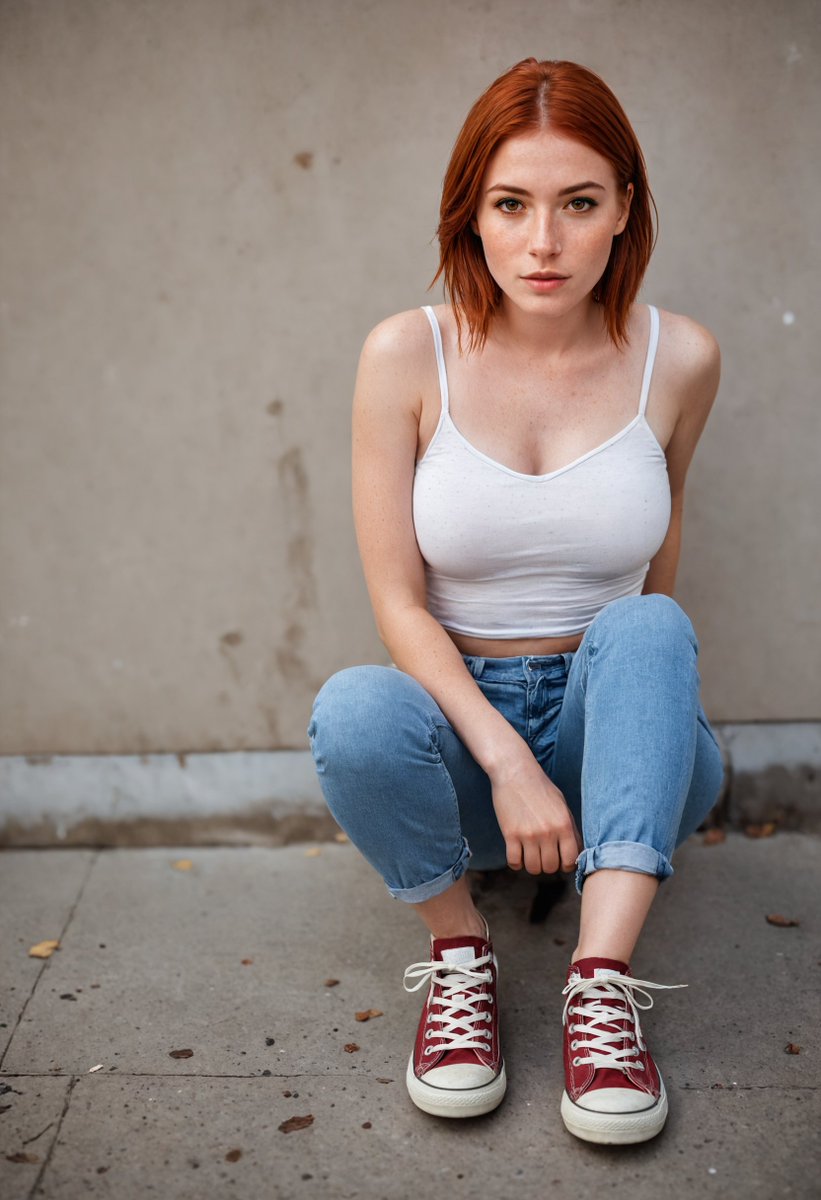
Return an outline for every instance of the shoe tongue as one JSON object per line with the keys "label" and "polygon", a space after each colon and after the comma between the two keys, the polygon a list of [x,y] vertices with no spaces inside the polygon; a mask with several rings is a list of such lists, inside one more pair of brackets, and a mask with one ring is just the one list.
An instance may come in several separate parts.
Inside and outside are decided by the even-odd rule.
{"label": "shoe tongue", "polygon": [[455,965],[469,962],[487,953],[487,943],[480,937],[470,937],[463,936],[450,938],[433,939],[433,958]]}
{"label": "shoe tongue", "polygon": [[446,948],[440,951],[440,960],[450,964],[461,964],[474,961],[477,956],[476,951],[470,947],[455,947],[453,948]]}
{"label": "shoe tongue", "polygon": [[[470,937],[462,935],[458,937],[433,939],[432,958],[441,961],[458,969],[459,965],[470,963],[488,953],[488,944],[482,937]],[[475,1064],[477,1051],[470,1049],[444,1050],[439,1065]],[[464,991],[454,996],[454,1000],[467,999],[468,993],[474,993],[479,984],[465,978],[464,983]],[[457,1010],[452,1014],[455,1020],[468,1015],[467,1010]],[[470,1027],[456,1025],[456,1031],[464,1033],[474,1032]],[[453,973],[458,977],[458,971]]]}
{"label": "shoe tongue", "polygon": [[629,974],[629,965],[618,960],[612,960],[604,958],[587,958],[578,960],[571,965],[570,972],[579,974],[584,978],[605,978],[620,974]]}

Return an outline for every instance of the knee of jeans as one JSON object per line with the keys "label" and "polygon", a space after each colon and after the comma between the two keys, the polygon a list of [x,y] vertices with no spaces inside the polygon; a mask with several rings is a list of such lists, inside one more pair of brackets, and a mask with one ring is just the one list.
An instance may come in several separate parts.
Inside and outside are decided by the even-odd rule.
{"label": "knee of jeans", "polygon": [[673,598],[661,593],[651,593],[644,595],[622,597],[607,604],[597,615],[590,627],[596,640],[612,636],[621,642],[634,636],[639,644],[646,648],[649,641],[664,643],[686,640],[698,654],[698,641],[690,618]]}
{"label": "knee of jeans", "polygon": [[416,681],[394,668],[371,665],[343,669],[328,679],[317,694],[307,732],[317,769],[323,774],[328,765],[349,763],[361,768],[389,753],[392,736],[403,725],[402,714],[419,702],[415,692],[425,693]]}

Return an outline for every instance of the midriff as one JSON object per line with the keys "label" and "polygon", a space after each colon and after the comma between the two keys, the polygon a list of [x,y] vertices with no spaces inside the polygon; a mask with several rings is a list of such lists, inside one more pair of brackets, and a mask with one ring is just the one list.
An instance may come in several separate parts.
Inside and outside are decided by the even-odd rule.
{"label": "midriff", "polygon": [[462,654],[486,658],[499,658],[525,656],[536,656],[540,657],[575,651],[582,642],[583,632],[556,638],[526,639],[484,639],[466,635],[450,630],[445,630]]}

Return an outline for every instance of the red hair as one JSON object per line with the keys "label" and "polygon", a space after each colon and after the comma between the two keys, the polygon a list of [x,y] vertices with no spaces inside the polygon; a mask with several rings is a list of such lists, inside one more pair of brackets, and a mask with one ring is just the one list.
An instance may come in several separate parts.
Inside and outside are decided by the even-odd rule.
{"label": "red hair", "polygon": [[592,294],[603,306],[608,332],[617,346],[626,342],[627,315],[637,294],[655,243],[657,210],[648,184],[643,155],[635,134],[617,98],[599,76],[583,66],[569,61],[540,61],[530,57],[518,63],[492,83],[473,105],[457,138],[445,176],[437,234],[440,245],[440,264],[431,286],[443,275],[446,295],[453,304],[461,346],[462,320],[468,322],[470,348],[483,345],[503,294],[487,268],[481,243],[469,224],[477,211],[481,186],[489,160],[503,139],[546,128],[590,146],[611,163],[621,190],[632,182],[634,190],[626,228],[614,241],[607,267]]}

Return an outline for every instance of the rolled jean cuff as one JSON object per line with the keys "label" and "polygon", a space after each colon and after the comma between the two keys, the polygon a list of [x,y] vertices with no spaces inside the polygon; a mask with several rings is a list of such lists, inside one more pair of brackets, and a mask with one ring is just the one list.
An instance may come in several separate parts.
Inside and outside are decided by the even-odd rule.
{"label": "rolled jean cuff", "polygon": [[467,841],[463,836],[461,853],[456,863],[449,869],[435,878],[425,883],[409,888],[394,888],[387,884],[388,890],[392,897],[414,905],[430,899],[442,893],[455,883],[465,872],[471,855]]}
{"label": "rolled jean cuff", "polygon": [[600,869],[618,869],[651,875],[661,880],[673,875],[673,869],[668,858],[650,846],[642,843],[613,841],[584,849],[577,860],[576,889],[581,894],[584,878],[588,875]]}

